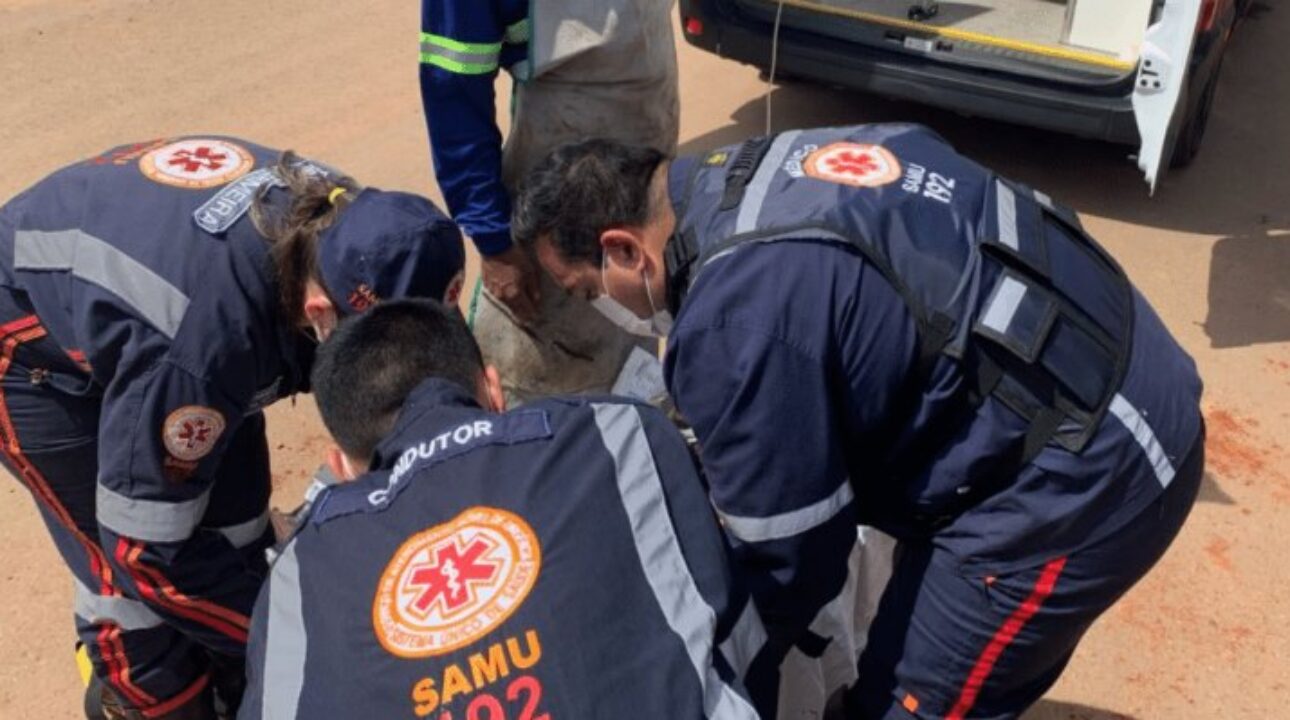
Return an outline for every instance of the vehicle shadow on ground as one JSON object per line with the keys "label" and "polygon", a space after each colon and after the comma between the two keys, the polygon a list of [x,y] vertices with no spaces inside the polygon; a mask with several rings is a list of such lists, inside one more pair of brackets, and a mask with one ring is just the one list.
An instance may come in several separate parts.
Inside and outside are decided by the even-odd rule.
{"label": "vehicle shadow on ground", "polygon": [[1022,720],[1138,720],[1133,716],[1118,712],[1071,703],[1047,700],[1042,700],[1033,707],[1023,716]]}
{"label": "vehicle shadow on ground", "polygon": [[[1271,229],[1290,229],[1290,134],[1283,131],[1290,121],[1290,54],[1282,50],[1281,39],[1290,33],[1290,8],[1259,3],[1238,29],[1227,52],[1214,111],[1201,154],[1189,169],[1167,173],[1153,198],[1131,156],[1136,149],[977,118],[970,118],[921,105],[788,79],[771,92],[776,130],[878,122],[914,122],[931,126],[964,153],[1002,173],[1042,189],[1081,212],[1140,225],[1211,236],[1256,237]],[[740,107],[731,118],[733,123],[683,144],[681,153],[695,153],[765,133],[765,98],[757,98]]]}
{"label": "vehicle shadow on ground", "polygon": [[[1215,348],[1227,348],[1290,341],[1290,233],[1275,235],[1264,233],[1257,236],[1230,237],[1219,240],[1213,248],[1209,287],[1209,311],[1203,328]],[[1290,377],[1290,362],[1276,369]],[[1284,203],[1290,207],[1290,190]]]}

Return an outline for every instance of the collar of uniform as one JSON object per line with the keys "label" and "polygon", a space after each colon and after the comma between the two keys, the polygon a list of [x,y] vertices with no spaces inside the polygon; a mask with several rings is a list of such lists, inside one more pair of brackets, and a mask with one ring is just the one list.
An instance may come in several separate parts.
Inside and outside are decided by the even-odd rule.
{"label": "collar of uniform", "polygon": [[411,392],[402,407],[393,429],[377,447],[372,460],[371,469],[390,469],[406,446],[401,440],[406,434],[413,433],[423,435],[440,427],[448,427],[461,422],[463,416],[475,416],[483,412],[474,396],[459,384],[438,378],[434,378],[423,381]]}

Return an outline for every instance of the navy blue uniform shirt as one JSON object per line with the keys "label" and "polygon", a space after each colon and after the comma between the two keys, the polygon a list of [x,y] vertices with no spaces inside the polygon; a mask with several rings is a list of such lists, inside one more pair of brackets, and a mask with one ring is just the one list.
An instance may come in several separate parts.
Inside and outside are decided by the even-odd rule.
{"label": "navy blue uniform shirt", "polygon": [[427,380],[406,401],[393,432],[379,445],[371,473],[321,494],[306,522],[277,558],[256,610],[249,653],[249,688],[239,718],[493,717],[616,718],[755,718],[738,679],[759,643],[760,626],[731,584],[723,541],[686,446],[668,420],[654,408],[613,399],[546,399],[500,415],[482,410],[462,388],[441,380]]}
{"label": "navy blue uniform shirt", "polygon": [[[749,572],[766,625],[800,631],[841,587],[857,521],[870,523],[900,538],[928,538],[933,532],[918,517],[950,516],[949,524],[935,529],[935,542],[984,574],[1035,565],[1096,541],[1126,524],[1160,495],[1200,432],[1200,383],[1195,367],[1139,292],[1128,293],[1135,317],[1125,377],[1088,446],[1077,454],[1051,443],[1019,471],[1014,460],[1029,423],[993,396],[955,424],[938,423],[948,408],[957,408],[967,379],[959,363],[943,356],[916,394],[910,414],[897,407],[917,364],[918,330],[905,300],[869,260],[848,246],[805,230],[784,230],[793,240],[747,244],[713,258],[695,277],[668,340],[664,374],[677,406],[696,431],[713,501],[736,548],[737,565]],[[996,212],[981,199],[994,178],[925,129],[906,125],[784,133],[759,167],[739,208],[683,210],[697,233],[748,222],[750,231],[809,226],[831,211],[828,203],[855,202],[856,233],[907,233],[934,251],[938,243],[927,235],[956,231],[965,245]],[[835,146],[874,164],[801,169],[815,157],[837,160]],[[899,475],[888,463],[893,444],[924,448],[918,457],[901,457]],[[711,154],[701,163],[723,173],[732,150]],[[864,174],[867,187],[855,187],[847,173]],[[960,506],[965,495],[976,499],[968,513]],[[852,135],[858,138],[820,149],[823,144]],[[700,248],[724,240],[699,237]],[[977,493],[976,484],[989,482],[989,492]],[[674,191],[686,182],[673,176]]]}

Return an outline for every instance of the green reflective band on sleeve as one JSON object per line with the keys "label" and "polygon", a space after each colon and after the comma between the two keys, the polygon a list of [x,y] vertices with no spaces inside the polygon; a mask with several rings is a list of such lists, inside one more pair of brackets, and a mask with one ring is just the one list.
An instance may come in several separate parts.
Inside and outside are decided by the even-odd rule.
{"label": "green reflective band on sleeve", "polygon": [[531,38],[531,26],[528,19],[526,18],[507,27],[504,36],[504,42],[508,44],[517,45],[529,42]]}
{"label": "green reflective band on sleeve", "polygon": [[465,43],[448,38],[427,33],[421,33],[421,62],[439,67],[458,74],[487,74],[498,69],[502,43]]}

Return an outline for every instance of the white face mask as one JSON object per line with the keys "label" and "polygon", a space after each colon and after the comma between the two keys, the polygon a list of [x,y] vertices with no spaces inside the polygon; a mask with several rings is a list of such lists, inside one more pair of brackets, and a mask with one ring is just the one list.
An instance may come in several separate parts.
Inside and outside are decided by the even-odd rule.
{"label": "white face mask", "polygon": [[631,334],[646,337],[663,337],[671,330],[673,322],[672,314],[665,309],[657,309],[652,297],[652,293],[647,278],[642,270],[642,276],[653,315],[649,318],[641,318],[610,295],[605,280],[605,267],[607,256],[602,264],[602,283],[603,293],[590,301],[591,305],[612,323]]}

